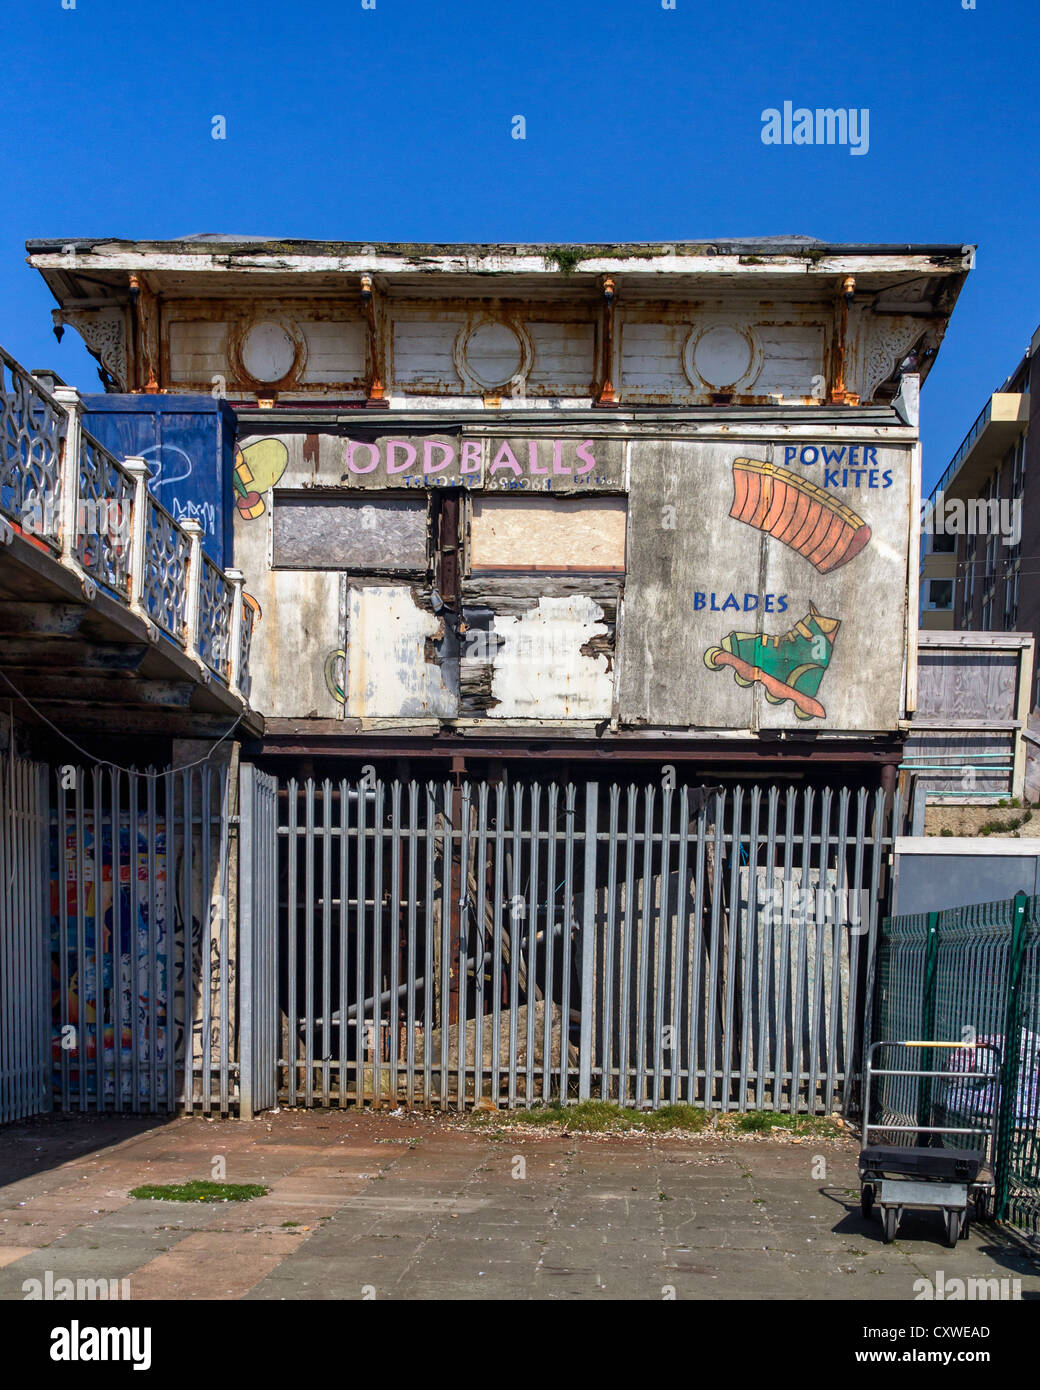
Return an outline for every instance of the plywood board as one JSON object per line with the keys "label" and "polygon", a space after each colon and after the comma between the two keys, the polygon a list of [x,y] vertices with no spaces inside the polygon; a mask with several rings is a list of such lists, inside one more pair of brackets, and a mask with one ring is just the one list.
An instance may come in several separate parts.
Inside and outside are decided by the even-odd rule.
{"label": "plywood board", "polygon": [[624,498],[607,497],[587,498],[526,497],[490,498],[474,496],[471,503],[470,565],[473,572],[517,569],[561,572],[582,571],[624,571],[627,504]]}

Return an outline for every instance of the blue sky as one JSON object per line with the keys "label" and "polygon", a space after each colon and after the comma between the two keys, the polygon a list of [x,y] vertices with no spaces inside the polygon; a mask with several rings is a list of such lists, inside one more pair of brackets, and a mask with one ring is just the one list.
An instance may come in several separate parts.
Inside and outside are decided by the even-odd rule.
{"label": "blue sky", "polygon": [[[1040,300],[1031,265],[1038,231],[1037,112],[1040,5],[1030,0],[908,0],[831,0],[823,7],[782,0],[675,0],[674,11],[657,0],[454,0],[377,0],[373,11],[358,1],[74,0],[34,1],[5,15],[0,92],[0,342],[31,368],[48,365],[85,390],[96,387],[95,366],[71,330],[59,347],[50,331],[50,293],[23,261],[26,238],[88,236],[162,238],[202,231],[368,240],[590,242],[802,233],[833,241],[978,243],[979,255],[922,398],[926,488],[936,479],[989,393],[1015,365],[1040,320]],[[861,158],[840,147],[764,146],[760,113],[788,99],[798,105],[870,109],[870,148]],[[211,139],[212,116],[226,117],[227,140]],[[527,140],[510,138],[516,114],[526,118]]]}

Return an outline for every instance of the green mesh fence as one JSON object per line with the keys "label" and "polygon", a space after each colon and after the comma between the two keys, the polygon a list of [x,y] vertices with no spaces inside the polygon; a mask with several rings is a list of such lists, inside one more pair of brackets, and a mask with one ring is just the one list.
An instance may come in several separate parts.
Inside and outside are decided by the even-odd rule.
{"label": "green mesh fence", "polygon": [[[895,1077],[879,1078],[874,1092],[871,1120],[874,1124],[947,1126],[976,1132],[942,1138],[946,1146],[981,1147],[979,1136],[994,1133],[993,1166],[996,1215],[1034,1232],[1040,1232],[1040,899],[1021,894],[1014,899],[941,912],[888,919],[883,924],[870,1035],[872,1041],[942,1041],[968,1044],[956,1051],[898,1047],[886,1050],[881,1066],[894,1069],[951,1071],[963,1074],[999,1070],[999,1079]],[[894,1130],[874,1135],[874,1143],[928,1142]]]}

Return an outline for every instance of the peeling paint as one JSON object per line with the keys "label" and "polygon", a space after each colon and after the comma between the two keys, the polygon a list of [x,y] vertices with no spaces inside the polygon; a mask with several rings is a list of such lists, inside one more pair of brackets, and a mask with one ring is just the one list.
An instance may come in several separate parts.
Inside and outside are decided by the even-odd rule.
{"label": "peeling paint", "polygon": [[428,659],[444,640],[444,622],[418,604],[411,590],[402,586],[350,587],[347,604],[347,621],[350,638],[345,682],[346,714],[363,717],[431,715],[451,719],[458,713],[458,689],[452,663]]}
{"label": "peeling paint", "polygon": [[501,645],[493,661],[492,694],[497,703],[491,712],[493,718],[602,718],[610,715],[613,689],[610,655],[601,649],[590,655],[589,643],[603,643],[610,637],[603,608],[588,596],[572,595],[564,597],[541,597],[533,610],[519,617],[495,616],[493,630]]}

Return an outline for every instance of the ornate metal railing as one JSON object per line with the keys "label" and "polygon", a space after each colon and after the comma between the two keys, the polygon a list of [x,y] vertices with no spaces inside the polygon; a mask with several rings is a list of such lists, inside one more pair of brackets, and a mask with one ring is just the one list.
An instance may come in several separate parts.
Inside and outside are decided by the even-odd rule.
{"label": "ornate metal railing", "polygon": [[37,536],[55,550],[59,548],[57,518],[62,496],[62,463],[69,416],[56,399],[0,348],[0,509],[24,531]]}
{"label": "ornate metal railing", "polygon": [[259,605],[252,596],[243,593],[243,603],[241,607],[241,667],[242,671],[241,690],[248,697],[251,690],[250,659],[251,648],[256,622],[260,620],[261,613]]}
{"label": "ornate metal railing", "polygon": [[130,591],[130,546],[135,488],[135,480],[106,449],[84,431],[81,436],[77,515],[73,552],[80,565],[97,582],[128,599]]}
{"label": "ornate metal railing", "polygon": [[183,646],[187,644],[187,584],[191,560],[192,543],[190,535],[181,528],[171,514],[150,494],[146,502],[144,565],[142,601],[149,618],[167,634]]}
{"label": "ornate metal railing", "polygon": [[142,458],[120,460],[81,427],[82,403],[75,389],[59,386],[52,394],[0,347],[0,523],[9,538],[16,531],[47,547],[81,579],[86,597],[92,601],[100,587],[127,605],[244,699],[249,687],[248,662],[256,605],[243,594],[244,576],[237,570],[223,571],[201,551],[202,528],[195,521],[178,522],[148,491],[149,468]]}
{"label": "ornate metal railing", "polygon": [[199,653],[203,661],[216,673],[224,669],[229,649],[233,611],[233,597],[219,567],[207,556],[203,556],[201,579],[199,591]]}

